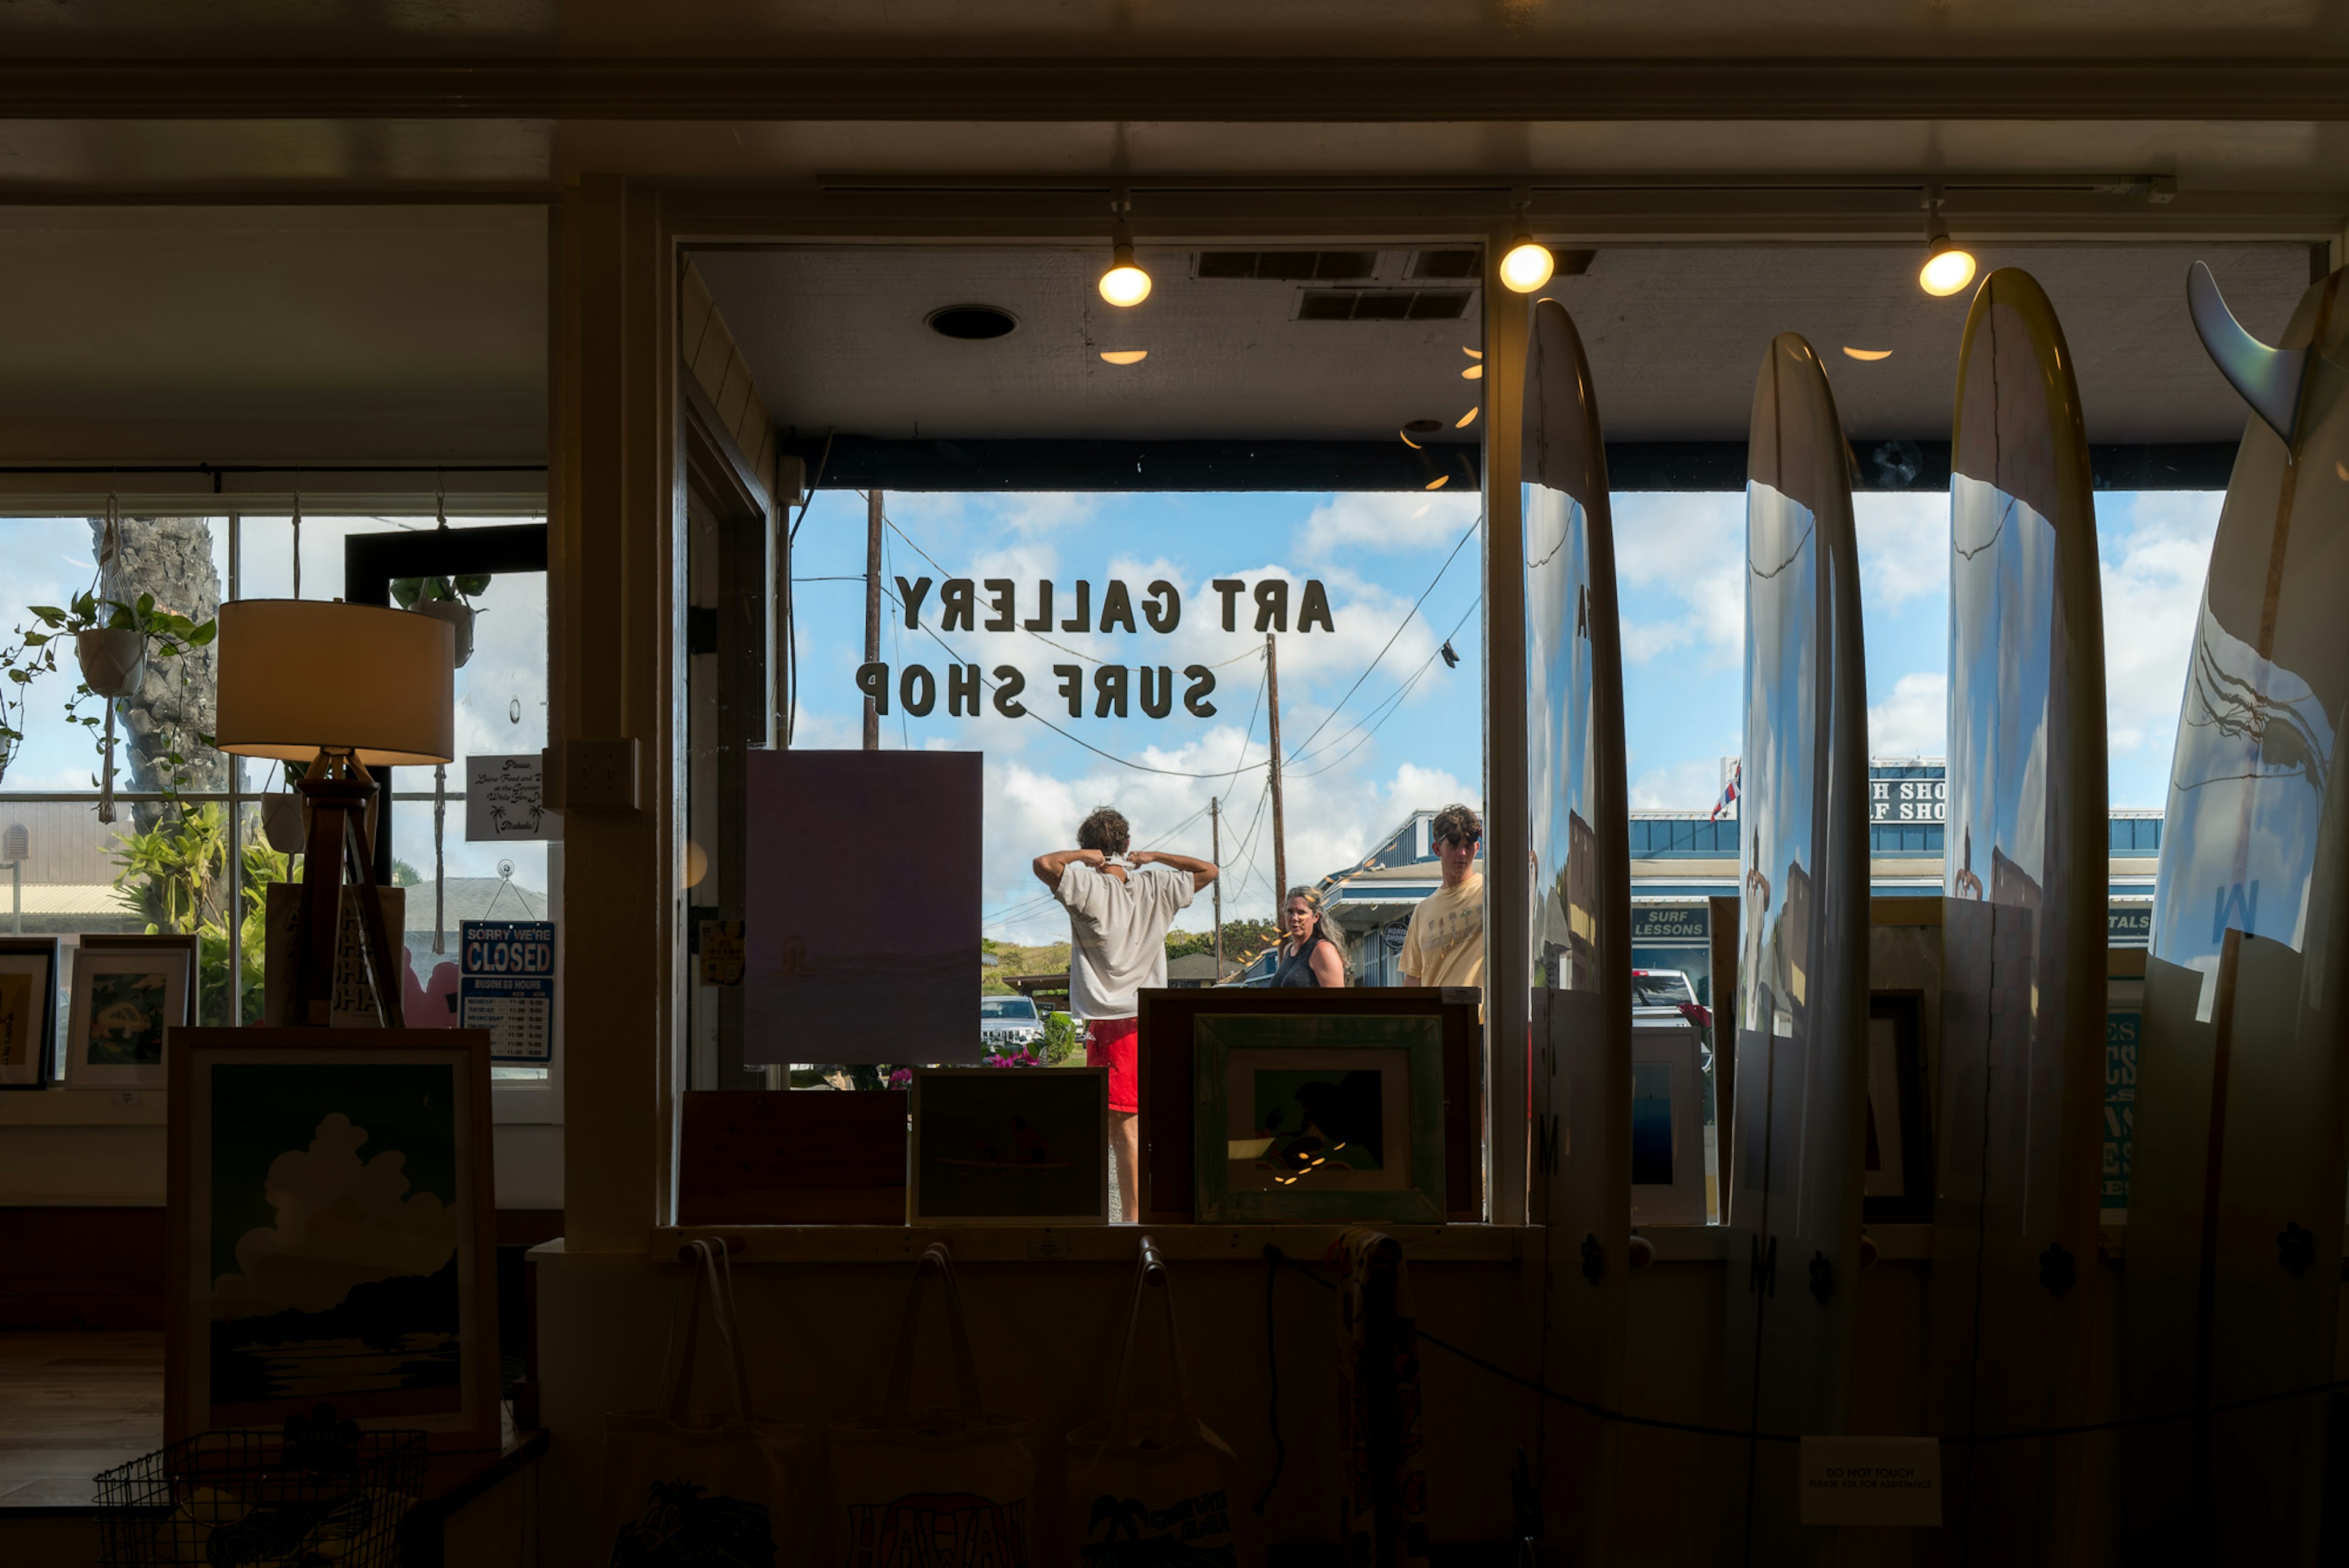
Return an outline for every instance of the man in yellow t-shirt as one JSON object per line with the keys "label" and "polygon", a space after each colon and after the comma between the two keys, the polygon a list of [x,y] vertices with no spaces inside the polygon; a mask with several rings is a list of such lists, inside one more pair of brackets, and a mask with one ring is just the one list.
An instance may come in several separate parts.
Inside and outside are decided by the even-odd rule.
{"label": "man in yellow t-shirt", "polygon": [[1466,805],[1454,804],[1438,812],[1431,827],[1434,848],[1442,867],[1442,888],[1413,911],[1398,965],[1405,986],[1482,986],[1485,955],[1482,873],[1472,869],[1482,844],[1481,816]]}

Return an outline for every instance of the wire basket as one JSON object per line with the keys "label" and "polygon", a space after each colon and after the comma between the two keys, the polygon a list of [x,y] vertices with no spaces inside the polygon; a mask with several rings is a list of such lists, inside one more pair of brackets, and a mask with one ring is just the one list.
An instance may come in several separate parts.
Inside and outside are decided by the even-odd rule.
{"label": "wire basket", "polygon": [[293,1417],[282,1431],[236,1429],[202,1433],[97,1476],[102,1563],[108,1568],[192,1564],[213,1568],[266,1564],[280,1568],[398,1568],[401,1528],[421,1497],[427,1438],[420,1430],[361,1430],[321,1406],[311,1418]]}

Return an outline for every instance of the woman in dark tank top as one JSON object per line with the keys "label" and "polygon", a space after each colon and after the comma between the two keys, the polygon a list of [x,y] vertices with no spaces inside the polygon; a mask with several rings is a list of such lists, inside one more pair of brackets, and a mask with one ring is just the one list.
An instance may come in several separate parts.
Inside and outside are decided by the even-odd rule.
{"label": "woman in dark tank top", "polygon": [[1270,981],[1271,987],[1343,988],[1346,982],[1343,961],[1337,944],[1322,933],[1322,899],[1314,889],[1300,886],[1290,889],[1286,901],[1284,921],[1289,935],[1278,950],[1278,965]]}

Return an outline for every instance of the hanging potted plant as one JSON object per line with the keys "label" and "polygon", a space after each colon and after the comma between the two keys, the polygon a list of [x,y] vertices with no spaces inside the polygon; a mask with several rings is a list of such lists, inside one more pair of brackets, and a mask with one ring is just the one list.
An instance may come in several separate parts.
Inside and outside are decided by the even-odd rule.
{"label": "hanging potted plant", "polygon": [[4,779],[24,738],[22,727],[27,687],[43,666],[42,655],[36,651],[47,639],[39,633],[28,634],[19,628],[14,642],[0,649],[0,781]]}
{"label": "hanging potted plant", "polygon": [[[21,687],[36,671],[54,670],[56,641],[70,636],[83,680],[67,702],[67,717],[96,731],[101,722],[79,711],[83,700],[95,696],[102,701],[104,772],[98,811],[100,822],[113,822],[115,701],[136,692],[143,682],[149,658],[172,659],[211,644],[217,634],[216,619],[200,623],[157,605],[151,594],[141,594],[134,602],[98,598],[95,587],[78,595],[66,607],[33,606],[29,610],[42,629],[18,631],[25,647],[40,650],[12,674]],[[186,757],[174,750],[161,759],[170,771],[163,781],[165,794],[175,794],[185,779]]]}
{"label": "hanging potted plant", "polygon": [[492,580],[488,573],[395,579],[390,586],[395,601],[403,608],[441,618],[451,626],[455,638],[455,665],[460,669],[468,662],[473,647],[474,620],[478,611],[471,599],[486,591]]}

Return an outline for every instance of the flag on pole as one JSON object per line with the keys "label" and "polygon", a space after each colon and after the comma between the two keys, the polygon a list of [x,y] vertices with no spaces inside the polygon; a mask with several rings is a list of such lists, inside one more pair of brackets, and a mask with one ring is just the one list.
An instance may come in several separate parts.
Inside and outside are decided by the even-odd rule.
{"label": "flag on pole", "polygon": [[1742,776],[1742,758],[1733,764],[1731,774],[1709,816],[1709,821],[1718,821],[1725,811],[1732,811],[1739,799]]}

